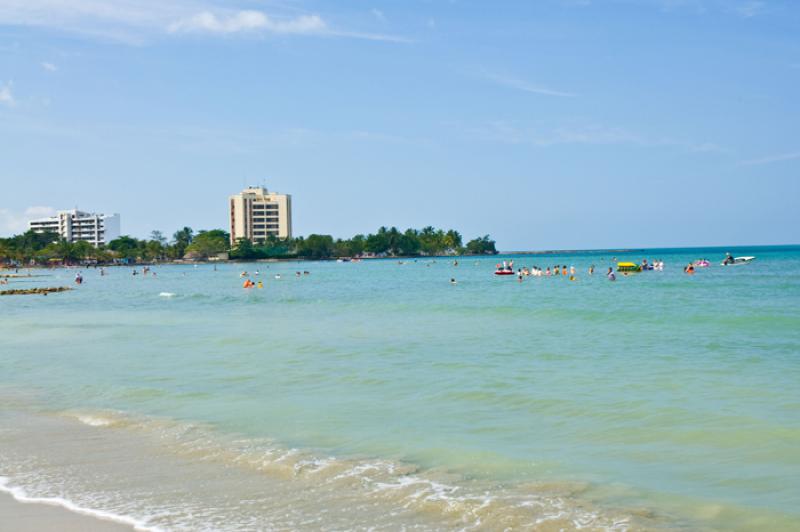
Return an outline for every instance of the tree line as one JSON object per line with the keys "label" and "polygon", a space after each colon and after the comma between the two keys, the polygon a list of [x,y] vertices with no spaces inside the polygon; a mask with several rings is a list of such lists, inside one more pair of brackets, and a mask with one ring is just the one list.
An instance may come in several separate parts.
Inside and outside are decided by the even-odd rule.
{"label": "tree line", "polygon": [[347,239],[334,239],[331,235],[313,234],[303,237],[281,239],[270,236],[265,242],[255,243],[247,239],[241,239],[231,248],[229,232],[219,229],[195,231],[187,226],[175,232],[169,241],[160,231],[153,231],[148,239],[139,239],[125,235],[97,248],[84,241],[72,243],[52,233],[37,233],[30,231],[7,238],[0,238],[0,261],[20,264],[61,262],[65,263],[131,261],[155,262],[182,259],[207,259],[227,253],[231,259],[247,260],[273,258],[297,258],[320,259],[368,256],[476,255],[497,253],[495,242],[487,235],[473,239],[464,244],[460,232],[451,229],[446,231],[429,226],[422,229],[408,229],[402,232],[395,227],[382,227],[372,234],[359,234]]}

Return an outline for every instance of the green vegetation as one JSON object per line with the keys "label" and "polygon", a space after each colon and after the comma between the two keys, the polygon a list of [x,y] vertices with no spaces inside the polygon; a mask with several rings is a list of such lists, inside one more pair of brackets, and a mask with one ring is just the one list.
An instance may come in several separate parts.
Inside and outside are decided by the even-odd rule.
{"label": "green vegetation", "polygon": [[455,230],[446,231],[428,226],[421,230],[411,229],[401,232],[395,227],[390,228],[382,227],[374,234],[364,235],[359,234],[349,239],[335,239],[329,235],[312,234],[308,236],[282,240],[272,237],[262,244],[258,245],[246,239],[239,240],[236,245],[230,252],[230,258],[246,260],[272,258],[290,258],[297,257],[313,259],[321,259],[337,257],[380,256],[423,256],[476,254],[497,254],[495,243],[488,235],[470,241],[463,247],[462,236]]}
{"label": "green vegetation", "polygon": [[314,234],[290,239],[268,238],[265,242],[256,244],[246,239],[239,240],[231,249],[229,232],[218,229],[194,232],[189,226],[176,231],[170,241],[159,231],[153,231],[148,239],[137,239],[126,234],[97,249],[87,242],[70,243],[54,234],[39,234],[31,231],[0,240],[0,263],[19,264],[72,264],[90,262],[104,263],[141,261],[148,262],[182,259],[206,259],[228,255],[232,259],[248,260],[274,258],[293,258],[324,259],[336,257],[379,256],[416,256],[497,254],[495,243],[488,235],[471,240],[463,245],[461,234],[452,229],[446,231],[428,226],[420,230],[408,229],[403,232],[394,227],[381,227],[375,234],[357,235],[349,239],[335,239],[329,235]]}

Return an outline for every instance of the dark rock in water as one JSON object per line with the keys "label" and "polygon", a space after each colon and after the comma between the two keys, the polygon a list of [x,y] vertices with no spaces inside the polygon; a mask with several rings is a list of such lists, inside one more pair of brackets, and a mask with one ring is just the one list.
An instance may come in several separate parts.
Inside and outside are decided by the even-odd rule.
{"label": "dark rock in water", "polygon": [[53,292],[62,292],[72,290],[72,288],[68,287],[47,287],[43,288],[17,289],[6,290],[0,291],[0,296],[9,295],[18,295],[39,294],[46,295]]}

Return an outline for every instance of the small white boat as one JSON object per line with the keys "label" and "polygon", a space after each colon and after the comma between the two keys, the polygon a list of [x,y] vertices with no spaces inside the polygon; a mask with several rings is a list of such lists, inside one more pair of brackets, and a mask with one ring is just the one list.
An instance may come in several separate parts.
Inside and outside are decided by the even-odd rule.
{"label": "small white boat", "polygon": [[720,265],[725,266],[740,265],[747,264],[753,261],[756,258],[753,256],[744,256],[742,257],[737,257],[733,258],[733,262],[727,261],[723,261]]}

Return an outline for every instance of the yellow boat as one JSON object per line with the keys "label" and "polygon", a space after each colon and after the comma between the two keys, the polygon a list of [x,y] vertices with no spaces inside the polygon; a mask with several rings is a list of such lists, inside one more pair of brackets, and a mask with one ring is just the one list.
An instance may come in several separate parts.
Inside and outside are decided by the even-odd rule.
{"label": "yellow boat", "polygon": [[619,262],[617,266],[617,271],[627,273],[637,273],[642,271],[642,266],[631,262]]}

